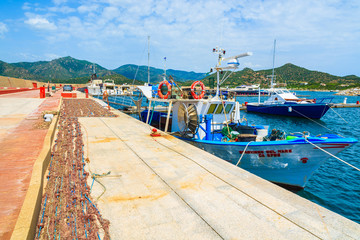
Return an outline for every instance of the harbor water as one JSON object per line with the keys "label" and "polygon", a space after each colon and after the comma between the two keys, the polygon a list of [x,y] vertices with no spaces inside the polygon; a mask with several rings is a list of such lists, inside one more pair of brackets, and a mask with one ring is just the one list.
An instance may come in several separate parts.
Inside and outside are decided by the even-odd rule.
{"label": "harbor water", "polygon": [[[331,157],[314,174],[304,189],[296,193],[305,198],[339,214],[360,224],[360,172],[352,168],[336,159]],[[270,129],[277,129],[282,130],[288,133],[308,131],[313,135],[332,133],[347,137],[351,137],[360,141],[360,108],[336,108],[330,110],[319,120],[315,120],[277,116],[273,115],[265,115],[241,111],[242,116],[246,118],[249,124],[258,124],[270,125]],[[346,97],[347,103],[355,103],[360,100],[360,96],[337,96],[332,92],[321,92],[297,91],[297,95],[305,95],[312,99],[314,98],[319,99],[329,97],[334,97],[332,103],[343,103]],[[360,166],[360,142],[336,155],[343,160],[359,168]],[[237,101],[241,103],[258,101],[258,97],[237,97]],[[268,97],[261,97],[262,102]]]}

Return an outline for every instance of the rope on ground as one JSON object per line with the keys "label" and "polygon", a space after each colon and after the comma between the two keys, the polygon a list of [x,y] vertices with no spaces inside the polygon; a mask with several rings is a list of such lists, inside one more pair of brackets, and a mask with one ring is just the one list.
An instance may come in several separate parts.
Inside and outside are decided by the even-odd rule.
{"label": "rope on ground", "polygon": [[309,141],[306,137],[305,139],[306,141],[320,150],[324,152],[338,160],[348,165],[358,171],[360,171],[360,169],[350,164],[336,156],[325,150]]}

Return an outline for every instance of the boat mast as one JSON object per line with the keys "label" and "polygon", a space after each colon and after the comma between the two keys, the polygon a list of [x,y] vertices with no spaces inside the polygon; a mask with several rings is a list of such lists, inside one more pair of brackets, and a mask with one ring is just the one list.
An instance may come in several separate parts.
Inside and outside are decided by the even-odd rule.
{"label": "boat mast", "polygon": [[275,56],[276,39],[274,39],[274,43],[273,56],[273,65],[271,79],[271,89],[273,88],[274,80],[274,70]]}
{"label": "boat mast", "polygon": [[219,66],[221,66],[221,62],[223,57],[224,54],[225,56],[225,50],[217,47],[213,49],[213,53],[214,52],[218,54],[218,62],[215,68],[217,72],[217,82],[216,93],[215,98],[219,97],[220,85],[220,73],[219,71],[223,69]]}
{"label": "boat mast", "polygon": [[148,87],[150,84],[150,64],[149,66],[150,56],[149,48],[150,40],[150,36],[148,36],[148,85],[147,83]]}

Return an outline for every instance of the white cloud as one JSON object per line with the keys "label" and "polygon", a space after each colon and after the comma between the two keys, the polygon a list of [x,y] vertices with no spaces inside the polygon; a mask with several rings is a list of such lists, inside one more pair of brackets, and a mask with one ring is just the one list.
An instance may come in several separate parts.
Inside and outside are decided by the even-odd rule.
{"label": "white cloud", "polygon": [[27,20],[24,22],[34,28],[41,30],[55,30],[57,29],[56,25],[48,20],[44,17],[40,16],[33,16],[35,17],[31,17]]}
{"label": "white cloud", "polygon": [[82,5],[77,8],[77,9],[81,14],[86,13],[98,11],[97,10],[101,7],[97,4],[85,4],[87,5]]}
{"label": "white cloud", "polygon": [[7,25],[1,22],[0,23],[0,38],[3,38],[6,32],[8,32]]}
{"label": "white cloud", "polygon": [[30,3],[26,2],[25,2],[22,7],[23,10],[27,11],[31,9]]}
{"label": "white cloud", "polygon": [[67,0],[52,0],[52,1],[55,5],[59,5],[63,4],[67,2]]}
{"label": "white cloud", "polygon": [[64,6],[58,6],[56,7],[50,7],[48,10],[52,12],[64,13],[65,14],[72,13],[76,11],[75,9],[70,7]]}
{"label": "white cloud", "polygon": [[62,57],[56,54],[50,53],[46,53],[48,54],[44,54],[45,59],[44,60],[50,61],[51,60],[60,58]]}

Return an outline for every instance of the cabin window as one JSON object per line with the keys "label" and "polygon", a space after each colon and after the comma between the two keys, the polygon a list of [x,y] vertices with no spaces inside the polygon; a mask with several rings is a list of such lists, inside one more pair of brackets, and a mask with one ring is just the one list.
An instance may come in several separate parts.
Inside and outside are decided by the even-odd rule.
{"label": "cabin window", "polygon": [[223,109],[223,105],[221,104],[219,104],[217,109],[216,110],[215,114],[219,114],[222,113]]}
{"label": "cabin window", "polygon": [[216,108],[217,104],[211,104],[208,110],[207,114],[213,114]]}
{"label": "cabin window", "polygon": [[227,104],[225,108],[225,112],[227,115],[230,111],[231,112],[233,105],[234,104]]}

